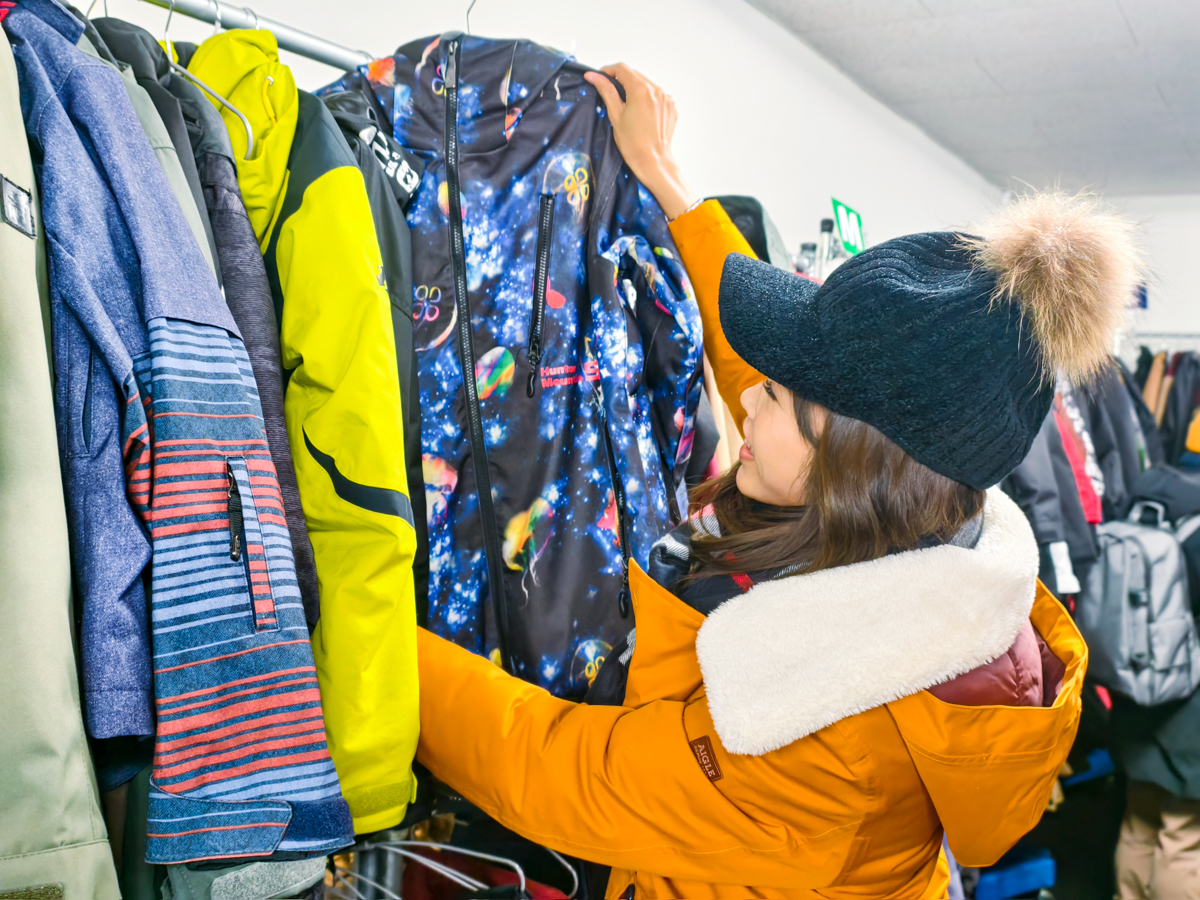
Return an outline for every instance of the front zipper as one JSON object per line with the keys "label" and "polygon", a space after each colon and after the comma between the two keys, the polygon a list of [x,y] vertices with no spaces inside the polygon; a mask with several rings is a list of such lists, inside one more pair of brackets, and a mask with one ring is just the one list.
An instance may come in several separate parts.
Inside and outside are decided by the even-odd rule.
{"label": "front zipper", "polygon": [[[628,618],[632,609],[629,583],[629,570],[631,549],[626,504],[627,500],[623,483],[619,475],[616,457],[616,451],[609,428],[605,395],[597,384],[596,397],[615,502],[617,507],[618,535],[624,568],[622,585],[618,600],[618,609],[622,618]],[[600,211],[608,208],[609,199],[616,187],[623,162],[609,128],[606,135],[609,142],[600,172],[596,179],[598,190],[593,198],[588,230],[587,244],[589,256],[600,257],[597,218]]]}
{"label": "front zipper", "polygon": [[527,356],[530,366],[527,391],[529,399],[534,396],[542,349],[542,340],[549,275],[549,268],[556,194],[545,194],[541,197],[538,220],[538,232],[534,270],[533,303]]}
{"label": "front zipper", "polygon": [[501,543],[495,517],[487,456],[475,374],[475,356],[467,282],[460,192],[457,121],[458,94],[457,75],[460,44],[458,37],[448,42],[446,68],[444,78],[446,105],[445,147],[451,259],[458,324],[457,334],[481,523],[488,574],[488,583],[496,621],[498,645],[503,668],[512,671],[508,647],[509,622],[503,575]]}

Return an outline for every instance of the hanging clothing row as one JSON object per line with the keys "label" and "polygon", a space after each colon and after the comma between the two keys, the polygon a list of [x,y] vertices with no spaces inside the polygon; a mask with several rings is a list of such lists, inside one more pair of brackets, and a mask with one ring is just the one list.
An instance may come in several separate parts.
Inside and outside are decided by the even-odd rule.
{"label": "hanging clothing row", "polygon": [[[120,19],[88,17],[58,0],[3,2],[5,135],[4,154],[5,333],[5,402],[32,430],[6,436],[0,528],[21,530],[3,552],[26,547],[5,583],[31,609],[59,611],[35,633],[14,621],[13,684],[38,683],[12,712],[44,728],[0,736],[0,748],[21,758],[49,754],[58,768],[11,786],[29,828],[0,832],[0,887],[59,882],[27,859],[51,848],[74,859],[64,897],[125,897],[296,896],[325,883],[326,857],[363,835],[410,824],[420,715],[415,642],[418,621],[562,697],[581,698],[632,625],[626,570],[686,513],[688,480],[707,470],[717,438],[704,392],[700,316],[661,211],[624,165],[585,67],[544,46],[451,34],[415,41],[312,95],[297,88],[270,31],[225,31],[198,45],[164,42]],[[74,829],[64,840],[35,826],[56,803]],[[54,422],[63,481],[43,455]],[[74,671],[68,582],[73,586],[80,670]],[[35,334],[40,288],[45,339]]]}
{"label": "hanging clothing row", "polygon": [[1163,460],[1162,440],[1132,375],[1116,357],[1086,391],[1060,378],[1053,407],[1027,457],[1002,483],[1002,487],[1024,510],[1038,540],[1042,559],[1039,578],[1061,598],[1080,593],[1098,553],[1094,529],[1100,523],[1126,516],[1134,483],[1145,469]]}
{"label": "hanging clothing row", "polygon": [[1154,414],[1163,436],[1165,458],[1169,464],[1192,468],[1200,468],[1200,359],[1194,351],[1182,351],[1171,354],[1164,351],[1154,353],[1147,347],[1141,346],[1135,376],[1145,402]]}
{"label": "hanging clothing row", "polygon": [[[1155,354],[1143,347],[1135,373],[1116,358],[1087,390],[1060,380],[1053,408],[1027,458],[1001,485],[1023,508],[1042,549],[1040,578],[1076,613],[1093,654],[1078,737],[1068,761],[1075,771],[1067,784],[1089,780],[1120,768],[1128,781],[1128,795],[1117,855],[1117,878],[1124,879],[1155,846],[1162,823],[1160,809],[1172,805],[1194,811],[1200,801],[1196,759],[1200,700],[1187,684],[1170,702],[1155,702],[1137,694],[1112,669],[1131,659],[1133,668],[1168,683],[1174,667],[1181,666],[1187,681],[1194,638],[1193,616],[1200,607],[1200,541],[1195,537],[1200,505],[1200,418],[1197,414],[1200,365],[1193,353]],[[1074,826],[1074,843],[1109,842],[1117,827],[1116,819],[1095,816]],[[1054,852],[1078,853],[1049,826],[1034,831],[1029,840],[1059,841]],[[1165,599],[1177,595],[1174,609]]]}

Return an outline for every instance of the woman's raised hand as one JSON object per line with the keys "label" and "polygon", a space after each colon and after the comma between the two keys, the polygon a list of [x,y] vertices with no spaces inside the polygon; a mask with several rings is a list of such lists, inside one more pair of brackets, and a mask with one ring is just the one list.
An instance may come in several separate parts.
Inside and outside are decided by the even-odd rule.
{"label": "woman's raised hand", "polygon": [[677,112],[673,98],[659,87],[625,64],[605,66],[601,71],[619,82],[624,89],[626,98],[622,101],[616,87],[603,75],[593,72],[584,73],[585,80],[595,86],[605,103],[612,124],[617,145],[634,174],[655,197],[669,219],[674,219],[688,209],[696,198],[688,188],[672,152],[671,143],[677,120]]}

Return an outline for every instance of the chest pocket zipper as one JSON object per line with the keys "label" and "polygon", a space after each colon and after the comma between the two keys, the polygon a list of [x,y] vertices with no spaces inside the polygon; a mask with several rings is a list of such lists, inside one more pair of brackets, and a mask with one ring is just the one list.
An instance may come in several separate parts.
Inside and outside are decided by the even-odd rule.
{"label": "chest pocket zipper", "polygon": [[542,341],[549,276],[549,268],[556,194],[545,194],[541,197],[538,219],[538,232],[534,270],[533,299],[527,356],[530,368],[527,386],[527,397],[534,397],[542,351]]}
{"label": "chest pocket zipper", "polygon": [[255,631],[271,631],[279,628],[274,593],[275,584],[267,551],[262,513],[273,513],[268,503],[266,510],[261,510],[255,500],[250,481],[250,473],[245,457],[230,457],[226,459],[227,493],[227,506],[229,526],[229,559],[241,564],[245,577],[250,608]]}
{"label": "chest pocket zipper", "polygon": [[236,562],[241,560],[244,535],[244,518],[240,491],[233,471],[231,466],[227,466],[228,487],[227,496],[228,515],[230,536],[229,551],[230,559]]}

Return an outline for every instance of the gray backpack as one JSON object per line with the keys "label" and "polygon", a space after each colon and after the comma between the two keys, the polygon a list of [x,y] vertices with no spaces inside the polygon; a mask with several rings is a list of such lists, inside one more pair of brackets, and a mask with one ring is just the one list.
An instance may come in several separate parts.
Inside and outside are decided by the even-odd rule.
{"label": "gray backpack", "polygon": [[[1158,503],[1137,503],[1127,520],[1106,523],[1096,527],[1100,556],[1090,572],[1077,606],[1076,621],[1090,651],[1089,672],[1098,682],[1133,699],[1139,705],[1152,706],[1189,697],[1200,683],[1200,642],[1190,603],[1186,566],[1180,542]],[[1191,528],[1192,522],[1182,522],[1181,528]]]}

